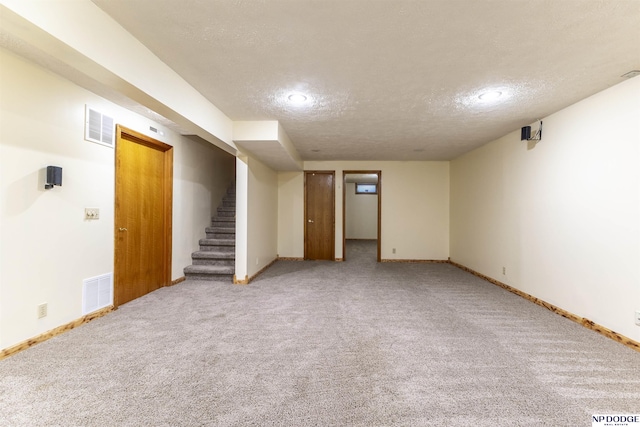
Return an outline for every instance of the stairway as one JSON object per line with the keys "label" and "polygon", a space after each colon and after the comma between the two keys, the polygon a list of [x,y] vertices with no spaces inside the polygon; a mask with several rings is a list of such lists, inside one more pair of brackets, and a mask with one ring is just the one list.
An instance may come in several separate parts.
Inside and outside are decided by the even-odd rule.
{"label": "stairway", "polygon": [[216,216],[212,217],[212,225],[206,228],[206,237],[199,240],[200,250],[192,253],[192,264],[184,269],[184,274],[187,279],[214,281],[227,281],[232,282],[235,270],[235,197],[235,183],[230,186],[217,211]]}

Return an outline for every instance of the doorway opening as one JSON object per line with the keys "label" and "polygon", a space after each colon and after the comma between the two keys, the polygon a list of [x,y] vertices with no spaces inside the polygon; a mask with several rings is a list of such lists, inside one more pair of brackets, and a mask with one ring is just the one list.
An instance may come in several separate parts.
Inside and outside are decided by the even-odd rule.
{"label": "doorway opening", "polygon": [[342,214],[343,234],[343,260],[347,260],[349,250],[371,252],[375,251],[376,262],[381,262],[381,208],[382,186],[381,171],[363,170],[359,171],[347,170],[343,172],[343,210]]}

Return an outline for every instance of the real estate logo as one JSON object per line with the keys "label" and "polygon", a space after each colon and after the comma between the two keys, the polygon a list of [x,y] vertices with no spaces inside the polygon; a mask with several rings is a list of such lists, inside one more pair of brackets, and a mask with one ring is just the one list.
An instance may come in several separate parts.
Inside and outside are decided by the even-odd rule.
{"label": "real estate logo", "polygon": [[598,414],[596,415],[592,415],[592,427],[640,427],[640,414],[631,415],[627,414],[626,415],[620,414]]}

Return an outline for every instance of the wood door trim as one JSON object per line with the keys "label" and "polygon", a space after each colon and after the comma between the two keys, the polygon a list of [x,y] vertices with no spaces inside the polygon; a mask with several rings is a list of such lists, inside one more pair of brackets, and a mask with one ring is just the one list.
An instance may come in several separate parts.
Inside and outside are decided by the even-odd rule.
{"label": "wood door trim", "polygon": [[308,259],[307,246],[307,174],[328,174],[332,175],[332,192],[331,205],[332,219],[331,252],[331,259],[335,261],[335,171],[319,170],[312,170],[306,171],[305,169],[304,174],[304,219],[304,260]]}
{"label": "wood door trim", "polygon": [[377,236],[377,262],[381,262],[381,223],[382,177],[381,170],[343,170],[342,220],[342,244],[343,260],[346,260],[346,183],[346,174],[376,174],[378,177],[378,199]]}
{"label": "wood door trim", "polygon": [[[163,253],[162,258],[163,263],[162,280],[161,287],[172,285],[171,278],[172,248],[172,213],[173,191],[173,146],[169,145],[140,133],[117,124],[116,129],[115,168],[118,168],[118,164],[121,160],[118,156],[118,146],[121,139],[123,139],[155,149],[163,153],[163,212]],[[114,274],[114,307],[118,308],[118,302],[115,298],[117,294],[115,288],[118,284],[118,278]],[[117,247],[117,233],[115,229],[117,226],[117,219],[114,214],[114,249]],[[114,263],[118,263],[118,253],[114,251]],[[117,171],[114,175],[114,180],[117,175]],[[114,200],[114,206],[118,201]],[[117,198],[117,193],[113,196]],[[114,209],[115,214],[118,209]]]}
{"label": "wood door trim", "polygon": [[164,217],[164,246],[165,250],[163,255],[164,269],[164,278],[162,286],[172,286],[171,276],[172,262],[172,214],[173,192],[173,150],[169,149],[164,152],[165,156],[164,161],[163,203]]}

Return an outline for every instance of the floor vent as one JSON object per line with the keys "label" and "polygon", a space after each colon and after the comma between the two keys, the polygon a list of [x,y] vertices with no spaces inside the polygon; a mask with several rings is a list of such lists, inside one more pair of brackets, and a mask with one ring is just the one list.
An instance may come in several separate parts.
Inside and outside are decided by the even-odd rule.
{"label": "floor vent", "polygon": [[115,141],[115,136],[114,119],[101,113],[94,109],[86,105],[85,112],[85,139],[89,141],[111,147],[114,147]]}
{"label": "floor vent", "polygon": [[83,282],[83,288],[82,305],[83,315],[90,313],[113,304],[113,276],[112,272],[107,274],[86,279]]}

